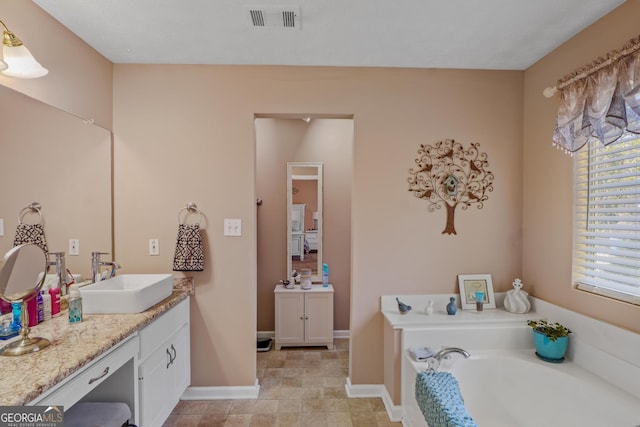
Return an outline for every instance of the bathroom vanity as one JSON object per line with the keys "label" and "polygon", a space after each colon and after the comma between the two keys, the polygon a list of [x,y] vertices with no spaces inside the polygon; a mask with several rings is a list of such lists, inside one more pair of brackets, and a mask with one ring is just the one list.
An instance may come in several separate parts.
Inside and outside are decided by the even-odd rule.
{"label": "bathroom vanity", "polygon": [[135,314],[123,314],[85,315],[83,322],[77,325],[68,325],[66,310],[59,316],[32,329],[51,340],[51,346],[43,351],[18,357],[4,357],[0,359],[3,386],[0,390],[0,405],[62,405],[66,410],[79,401],[120,401],[128,404],[133,414],[132,422],[145,427],[161,426],[190,382],[189,298],[185,291],[173,291],[172,295],[144,312]]}
{"label": "bathroom vanity", "polygon": [[302,290],[298,284],[292,289],[288,289],[281,285],[277,285],[274,291],[275,297],[275,342],[276,350],[280,350],[282,346],[325,346],[333,350],[333,303],[334,287],[330,284],[327,288],[320,285],[314,285],[308,290]]}

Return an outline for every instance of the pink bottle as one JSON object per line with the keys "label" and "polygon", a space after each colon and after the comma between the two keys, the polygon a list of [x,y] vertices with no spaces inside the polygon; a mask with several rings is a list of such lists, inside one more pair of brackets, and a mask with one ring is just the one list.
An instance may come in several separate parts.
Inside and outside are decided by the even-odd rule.
{"label": "pink bottle", "polygon": [[60,314],[60,289],[56,287],[53,287],[49,289],[49,293],[51,297],[51,313],[52,317],[58,317]]}
{"label": "pink bottle", "polygon": [[38,322],[37,303],[35,295],[34,297],[28,300],[27,302],[28,322],[28,326],[31,327],[38,325]]}

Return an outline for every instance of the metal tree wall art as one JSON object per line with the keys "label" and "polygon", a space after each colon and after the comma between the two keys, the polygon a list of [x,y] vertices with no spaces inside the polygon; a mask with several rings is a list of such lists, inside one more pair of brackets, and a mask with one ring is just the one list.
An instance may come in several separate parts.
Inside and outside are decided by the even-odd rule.
{"label": "metal tree wall art", "polygon": [[452,139],[447,139],[431,145],[421,144],[418,150],[418,156],[415,160],[417,167],[409,169],[410,175],[408,179],[409,189],[415,196],[427,201],[429,212],[445,207],[447,215],[446,227],[441,234],[457,234],[454,225],[454,217],[456,209],[459,205],[464,210],[475,204],[479,210],[488,198],[487,193],[493,191],[492,183],[494,178],[493,173],[488,170],[489,165],[486,153],[479,153],[479,143],[471,143],[467,149]]}

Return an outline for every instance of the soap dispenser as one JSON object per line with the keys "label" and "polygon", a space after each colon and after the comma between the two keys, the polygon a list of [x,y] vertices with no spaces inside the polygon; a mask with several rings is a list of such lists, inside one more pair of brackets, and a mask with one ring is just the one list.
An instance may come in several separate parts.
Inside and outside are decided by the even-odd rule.
{"label": "soap dispenser", "polygon": [[82,300],[81,295],[79,289],[77,285],[71,285],[68,290],[69,292],[69,324],[79,324],[82,320],[83,315],[82,312]]}

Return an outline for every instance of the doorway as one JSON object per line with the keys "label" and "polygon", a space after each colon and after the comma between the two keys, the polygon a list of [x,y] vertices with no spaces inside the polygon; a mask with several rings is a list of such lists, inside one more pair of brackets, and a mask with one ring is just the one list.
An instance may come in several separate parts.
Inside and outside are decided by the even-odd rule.
{"label": "doorway", "polygon": [[349,337],[351,257],[351,186],[353,171],[353,136],[354,124],[352,116],[338,116],[268,115],[255,115],[254,124],[256,151],[256,198],[262,202],[257,207],[257,325],[258,338],[269,338],[275,336],[274,289],[279,280],[287,279],[287,211],[287,162],[322,162],[324,170],[323,177],[323,262],[329,265],[329,281],[334,285],[334,337]]}

